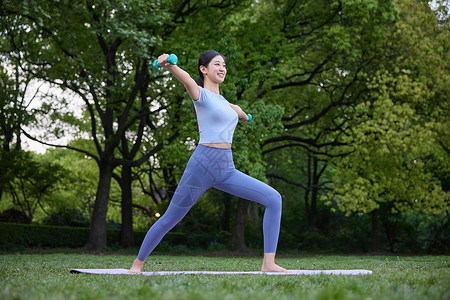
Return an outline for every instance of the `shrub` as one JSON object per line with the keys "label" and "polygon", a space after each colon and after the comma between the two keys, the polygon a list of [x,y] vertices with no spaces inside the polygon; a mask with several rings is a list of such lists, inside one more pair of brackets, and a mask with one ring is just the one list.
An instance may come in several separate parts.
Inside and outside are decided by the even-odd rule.
{"label": "shrub", "polygon": [[[6,223],[0,223],[0,250],[5,250],[9,251],[35,247],[62,248],[76,248],[84,246],[87,242],[90,228],[86,227],[52,226],[47,225]],[[162,246],[157,249],[180,246],[184,246],[188,248],[202,248],[206,249],[213,241],[216,236],[205,234],[190,234],[179,232],[169,232],[164,238]],[[118,245],[120,237],[120,230],[114,229],[107,229],[107,240],[108,246]],[[137,246],[141,244],[147,232],[134,232],[134,238]]]}
{"label": "shrub", "polygon": [[23,212],[13,208],[3,211],[0,215],[0,222],[11,222],[16,223],[29,224],[31,223],[31,219]]}
{"label": "shrub", "polygon": [[89,228],[77,228],[58,226],[36,225],[31,225],[8,223],[0,223],[0,248],[13,249],[17,248],[38,247],[80,247],[84,245],[87,240]]}
{"label": "shrub", "polygon": [[55,212],[46,217],[43,222],[46,225],[69,226],[76,227],[88,227],[90,222],[88,218],[79,210],[75,208],[65,208],[59,212]]}

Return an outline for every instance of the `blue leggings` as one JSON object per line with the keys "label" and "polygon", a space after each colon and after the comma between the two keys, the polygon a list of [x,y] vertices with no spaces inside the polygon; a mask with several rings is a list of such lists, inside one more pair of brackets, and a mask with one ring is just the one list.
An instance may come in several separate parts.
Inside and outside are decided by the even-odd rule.
{"label": "blue leggings", "polygon": [[280,194],[274,189],[266,184],[247,175],[235,169],[233,161],[231,149],[224,149],[207,146],[200,144],[195,150],[188,163],[168,208],[165,213],[149,230],[141,246],[138,256],[139,260],[144,261],[159,243],[166,233],[172,229],[187,213],[205,191],[212,187],[242,198],[260,203],[266,207],[263,222],[264,248],[264,253],[275,253],[277,246],[279,233],[282,208],[282,202]]}

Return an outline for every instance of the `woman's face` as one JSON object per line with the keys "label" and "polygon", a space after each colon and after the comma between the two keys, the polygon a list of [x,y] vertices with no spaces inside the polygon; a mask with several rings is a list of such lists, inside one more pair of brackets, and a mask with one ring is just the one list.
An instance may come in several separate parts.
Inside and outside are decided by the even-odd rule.
{"label": "woman's face", "polygon": [[217,54],[210,62],[207,67],[202,66],[201,70],[204,75],[205,79],[208,78],[208,80],[214,83],[218,84],[223,82],[227,73],[225,60],[222,56],[218,55]]}

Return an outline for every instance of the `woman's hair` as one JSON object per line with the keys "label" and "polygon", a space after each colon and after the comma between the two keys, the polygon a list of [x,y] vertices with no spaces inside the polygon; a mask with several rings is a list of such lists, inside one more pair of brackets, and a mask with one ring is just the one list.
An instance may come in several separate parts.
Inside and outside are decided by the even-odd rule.
{"label": "woman's hair", "polygon": [[200,55],[198,62],[198,69],[199,77],[196,82],[199,86],[204,87],[204,79],[203,74],[200,69],[202,65],[206,67],[207,67],[213,58],[219,55],[226,61],[225,56],[220,53],[216,51],[212,50],[207,50]]}
{"label": "woman's hair", "polygon": [[[206,67],[208,66],[212,59],[218,55],[219,55],[226,61],[225,57],[220,53],[216,51],[212,50],[207,50],[200,55],[198,62],[198,69],[199,77],[196,82],[198,86],[204,87],[204,78],[203,74],[200,69],[202,65]],[[192,104],[192,110],[194,114],[197,120],[197,116],[194,104]]]}

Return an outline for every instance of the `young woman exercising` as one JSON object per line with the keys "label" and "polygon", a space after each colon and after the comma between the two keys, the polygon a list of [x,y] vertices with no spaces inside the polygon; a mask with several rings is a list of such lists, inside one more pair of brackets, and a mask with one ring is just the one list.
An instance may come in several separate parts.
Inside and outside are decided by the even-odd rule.
{"label": "young woman exercising", "polygon": [[212,187],[251,201],[258,202],[266,207],[263,222],[264,246],[264,255],[261,272],[289,272],[275,263],[275,256],[279,235],[282,205],[281,196],[275,189],[235,169],[232,156],[231,145],[234,131],[239,119],[246,123],[249,119],[240,107],[229,103],[219,92],[219,84],[223,82],[227,73],[224,55],[212,50],[204,52],[200,57],[198,64],[199,79],[195,82],[189,74],[177,66],[166,62],[170,55],[164,54],[158,57],[158,66],[167,68],[184,86],[193,101],[197,116],[200,138],[199,143],[190,159],[165,214],[148,230],[137,257],[128,273],[140,273],[146,258],[159,243],[166,233],[174,227],[187,213],[205,191]]}

